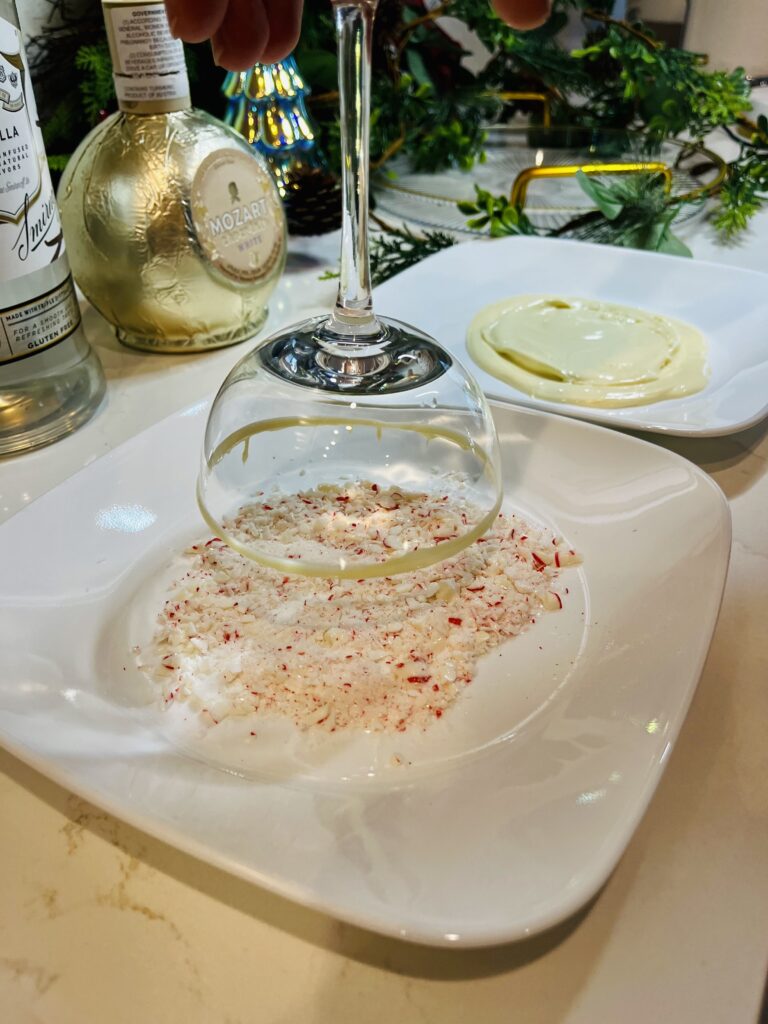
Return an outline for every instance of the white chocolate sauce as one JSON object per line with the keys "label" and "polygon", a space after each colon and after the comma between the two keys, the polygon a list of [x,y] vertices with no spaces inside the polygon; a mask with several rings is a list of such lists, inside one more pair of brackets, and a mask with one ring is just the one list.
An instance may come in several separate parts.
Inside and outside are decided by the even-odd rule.
{"label": "white chocolate sauce", "polygon": [[525,393],[545,400],[596,407],[613,407],[646,404],[702,391],[708,380],[706,341],[699,331],[684,322],[631,307],[597,300],[536,295],[513,296],[480,310],[469,326],[467,342],[469,353],[476,363],[489,373]]}

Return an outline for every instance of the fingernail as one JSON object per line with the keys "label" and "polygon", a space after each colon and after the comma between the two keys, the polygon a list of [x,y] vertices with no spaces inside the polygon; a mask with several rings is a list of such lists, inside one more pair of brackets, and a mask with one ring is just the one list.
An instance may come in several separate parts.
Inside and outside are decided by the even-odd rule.
{"label": "fingernail", "polygon": [[211,40],[211,47],[214,64],[219,67],[223,68],[223,64],[221,62],[221,46],[220,41],[215,38]]}
{"label": "fingernail", "polygon": [[179,38],[179,35],[177,25],[178,24],[176,16],[170,12],[166,9],[167,19],[170,33],[173,38]]}

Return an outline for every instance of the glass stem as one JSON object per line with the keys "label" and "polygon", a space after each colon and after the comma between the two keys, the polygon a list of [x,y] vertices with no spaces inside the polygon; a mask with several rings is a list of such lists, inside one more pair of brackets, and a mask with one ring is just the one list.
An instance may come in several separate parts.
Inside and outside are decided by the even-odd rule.
{"label": "glass stem", "polygon": [[377,0],[333,0],[338,47],[342,173],[342,231],[340,281],[335,308],[331,316],[330,327],[337,333],[363,337],[379,332],[379,326],[373,314],[372,307],[368,238],[369,138],[372,29]]}

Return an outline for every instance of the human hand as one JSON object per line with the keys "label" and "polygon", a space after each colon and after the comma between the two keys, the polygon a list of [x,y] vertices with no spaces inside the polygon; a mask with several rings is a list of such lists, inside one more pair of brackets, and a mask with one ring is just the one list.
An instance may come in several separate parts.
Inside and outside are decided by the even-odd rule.
{"label": "human hand", "polygon": [[268,64],[283,59],[295,46],[299,38],[303,0],[165,0],[170,29],[173,35],[191,44],[210,39],[216,65],[232,70],[246,70],[257,62]]}
{"label": "human hand", "polygon": [[551,8],[551,0],[492,0],[492,4],[499,17],[512,27],[523,30],[528,30],[542,25],[549,16]]}
{"label": "human hand", "polygon": [[[191,44],[210,38],[216,64],[232,70],[245,70],[257,62],[272,63],[286,56],[296,45],[299,35],[303,0],[165,0],[171,32]],[[493,7],[501,18],[514,28],[529,29],[542,24],[549,15],[551,0],[492,0]]]}

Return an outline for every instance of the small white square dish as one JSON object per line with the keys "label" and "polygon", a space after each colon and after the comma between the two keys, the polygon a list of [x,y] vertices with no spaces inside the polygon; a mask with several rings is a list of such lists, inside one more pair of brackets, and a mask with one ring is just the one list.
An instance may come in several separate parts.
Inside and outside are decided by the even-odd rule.
{"label": "small white square dish", "polygon": [[[516,237],[463,243],[436,254],[380,286],[376,293],[377,309],[383,314],[416,324],[434,337],[469,368],[488,397],[519,406],[536,408],[612,426],[675,435],[718,436],[748,428],[768,415],[768,275],[715,263],[568,240]],[[474,362],[467,351],[466,336],[469,323],[484,306],[529,293],[594,299],[631,306],[687,322],[702,332],[707,344],[710,375],[705,390],[684,397],[624,408],[595,408],[536,399],[489,374]]]}
{"label": "small white square dish", "polygon": [[[723,495],[705,473],[673,454],[617,432],[534,411],[496,407],[508,508],[556,528],[583,556],[583,565],[563,578],[571,592],[562,612],[548,613],[528,631],[484,657],[477,677],[440,721],[408,737],[410,763],[380,765],[380,734],[353,737],[311,759],[249,776],[223,770],[179,750],[168,735],[163,709],[147,699],[129,644],[135,616],[152,618],[154,607],[136,608],[174,554],[194,535],[206,536],[195,505],[194,486],[207,405],[168,418],[93,463],[0,526],[0,742],[24,761],[131,824],[261,886],[355,924],[393,936],[435,945],[484,946],[530,935],[568,917],[594,895],[612,872],[654,792],[696,686],[716,622],[729,557],[730,517]],[[349,772],[350,759],[373,770]]]}

